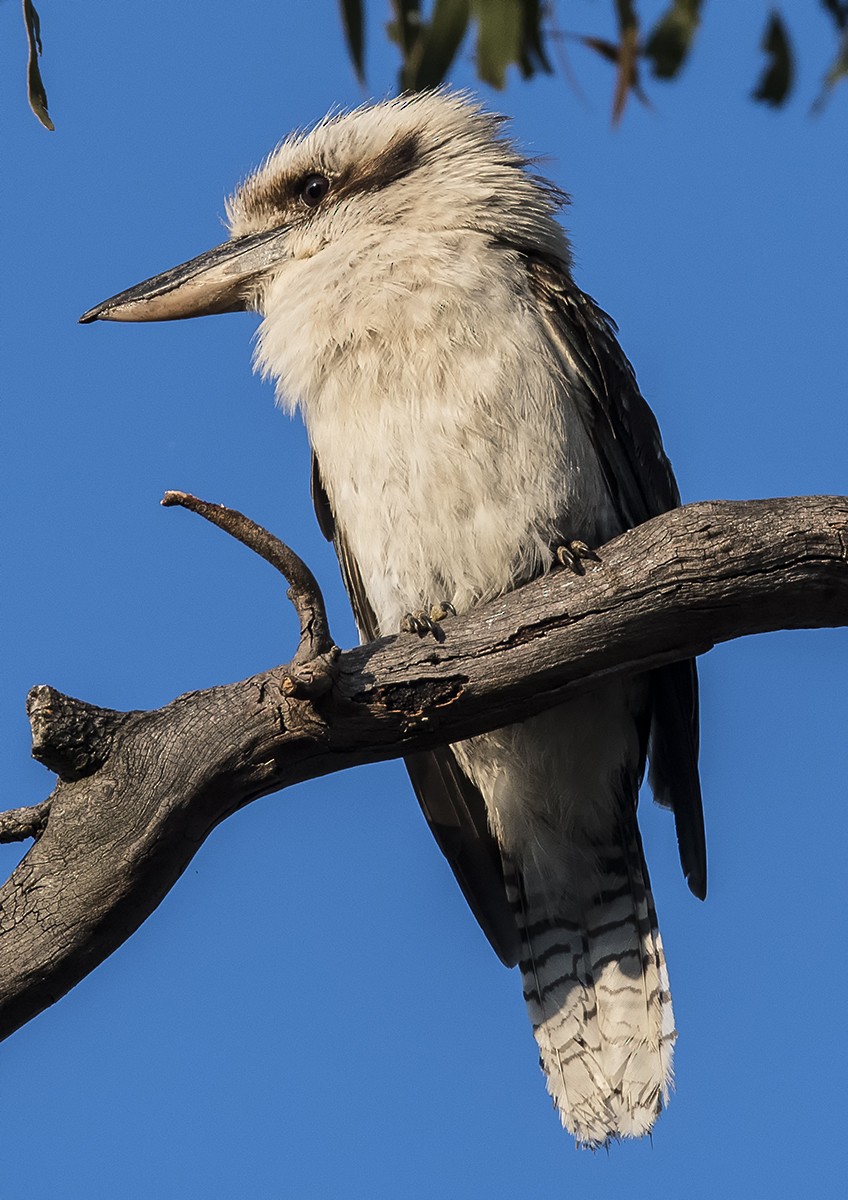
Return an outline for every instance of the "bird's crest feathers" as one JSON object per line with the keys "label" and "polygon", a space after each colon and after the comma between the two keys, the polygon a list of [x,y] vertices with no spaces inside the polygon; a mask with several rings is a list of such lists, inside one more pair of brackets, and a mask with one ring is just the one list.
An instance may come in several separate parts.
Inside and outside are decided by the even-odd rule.
{"label": "bird's crest feathers", "polygon": [[[225,206],[231,236],[238,237],[271,229],[288,221],[326,221],[325,215],[343,209],[330,235],[343,236],[366,220],[390,223],[400,215],[428,230],[441,223],[447,228],[473,226],[496,234],[507,228],[529,246],[570,262],[565,236],[555,217],[568,198],[559,188],[532,173],[533,160],[522,154],[504,131],[505,118],[485,110],[469,93],[442,88],[365,105],[352,111],[331,113],[308,131],[298,131],[287,137],[237,189]],[[311,212],[298,203],[298,184],[317,172],[331,181],[325,203]],[[364,195],[369,203],[356,203]]]}

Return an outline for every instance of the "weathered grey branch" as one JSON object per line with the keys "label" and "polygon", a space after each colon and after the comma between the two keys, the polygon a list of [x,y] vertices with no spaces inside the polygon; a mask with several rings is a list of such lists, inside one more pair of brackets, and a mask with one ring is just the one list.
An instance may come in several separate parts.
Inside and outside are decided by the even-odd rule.
{"label": "weathered grey branch", "polygon": [[298,665],[332,653],[335,649],[330,633],[323,598],[318,584],[312,572],[299,556],[274,535],[239,512],[221,505],[214,505],[181,491],[167,491],[161,502],[164,507],[180,506],[200,515],[241,542],[263,558],[287,579],[290,585],[287,595],[296,610],[301,626],[300,642],[292,662]]}
{"label": "weathered grey branch", "polygon": [[[44,830],[0,893],[0,1036],[7,1035],[69,990],[133,932],[165,896],[212,828],[236,809],[269,792],[359,763],[386,759],[472,735],[540,711],[611,673],[633,672],[702,652],[715,643],[758,631],[848,625],[848,497],[814,497],[739,503],[703,503],[676,510],[618,538],[600,550],[600,563],[581,577],[559,570],[464,617],[449,618],[441,644],[404,633],[334,656],[331,649],[311,662],[279,667],[235,684],[184,695],[158,711],[119,713],[93,707],[44,687],[33,689],[28,704],[37,756],[59,774]],[[32,813],[31,833],[40,832],[44,805],[5,815],[5,828],[21,830]]]}
{"label": "weathered grey branch", "polygon": [[47,800],[36,805],[17,808],[0,813],[0,843],[8,843],[25,840],[39,836],[46,825],[51,803]]}

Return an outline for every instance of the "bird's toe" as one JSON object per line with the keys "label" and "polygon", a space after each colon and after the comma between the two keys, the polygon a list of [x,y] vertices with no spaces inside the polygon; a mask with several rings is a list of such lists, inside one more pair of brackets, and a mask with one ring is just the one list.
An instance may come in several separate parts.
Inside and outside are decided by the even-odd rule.
{"label": "bird's toe", "polygon": [[415,633],[419,638],[430,634],[439,642],[446,640],[439,621],[448,615],[446,611],[440,616],[433,615],[439,611],[440,606],[433,606],[430,611],[420,610],[412,611],[405,614],[400,623],[400,632]]}
{"label": "bird's toe", "polygon": [[579,575],[585,574],[586,569],[585,562],[590,562],[600,563],[600,558],[596,551],[585,542],[578,539],[572,539],[564,542],[555,548],[554,555],[559,564]]}

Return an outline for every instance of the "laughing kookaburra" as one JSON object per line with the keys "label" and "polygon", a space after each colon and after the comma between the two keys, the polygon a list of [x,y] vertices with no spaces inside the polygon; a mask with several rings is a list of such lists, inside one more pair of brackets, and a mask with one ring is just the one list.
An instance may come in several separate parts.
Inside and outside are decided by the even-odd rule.
{"label": "laughing kookaburra", "polygon": [[[562,562],[579,571],[588,550],[680,502],[657,427],[606,315],[572,280],[570,245],[556,218],[565,196],[538,176],[505,134],[503,121],[461,94],[444,90],[394,99],[330,118],[282,143],[227,203],[231,241],[101,304],[81,320],[164,320],[249,309],[262,315],[255,358],[258,371],[275,379],[280,405],[303,416],[312,445],[314,503],[322,530],[333,540],[363,640],[408,630],[430,634],[435,624],[490,600]],[[675,1031],[664,955],[636,818],[637,794],[649,756],[654,797],[674,811],[682,863],[691,891],[703,898],[707,882],[697,762],[697,684],[692,662],[612,680],[525,722],[405,760],[421,807],[477,919],[503,962],[521,967],[523,988],[550,1093],[565,1127],[588,1147],[649,1132],[669,1092]]]}

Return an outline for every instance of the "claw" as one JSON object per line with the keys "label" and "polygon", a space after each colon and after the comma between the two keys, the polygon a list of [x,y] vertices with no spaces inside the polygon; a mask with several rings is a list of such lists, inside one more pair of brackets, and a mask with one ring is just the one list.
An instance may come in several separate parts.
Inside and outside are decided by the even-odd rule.
{"label": "claw", "polygon": [[409,612],[405,614],[400,623],[400,632],[414,633],[420,636],[426,631],[426,627],[423,623],[424,614],[421,610],[417,612]]}
{"label": "claw", "polygon": [[571,570],[576,574],[583,575],[586,569],[584,564],[586,561],[601,562],[598,554],[584,542],[580,540],[570,540],[557,547],[555,551],[555,557],[561,565]]}
{"label": "claw", "polygon": [[453,605],[447,600],[443,599],[429,609],[429,616],[431,620],[437,623],[441,622],[449,615],[456,616],[456,611]]}
{"label": "claw", "polygon": [[439,622],[449,615],[455,615],[455,609],[449,602],[443,601],[431,607],[429,611],[419,610],[405,614],[400,625],[400,632],[414,633],[421,637],[431,634],[437,642],[445,641],[445,634]]}

